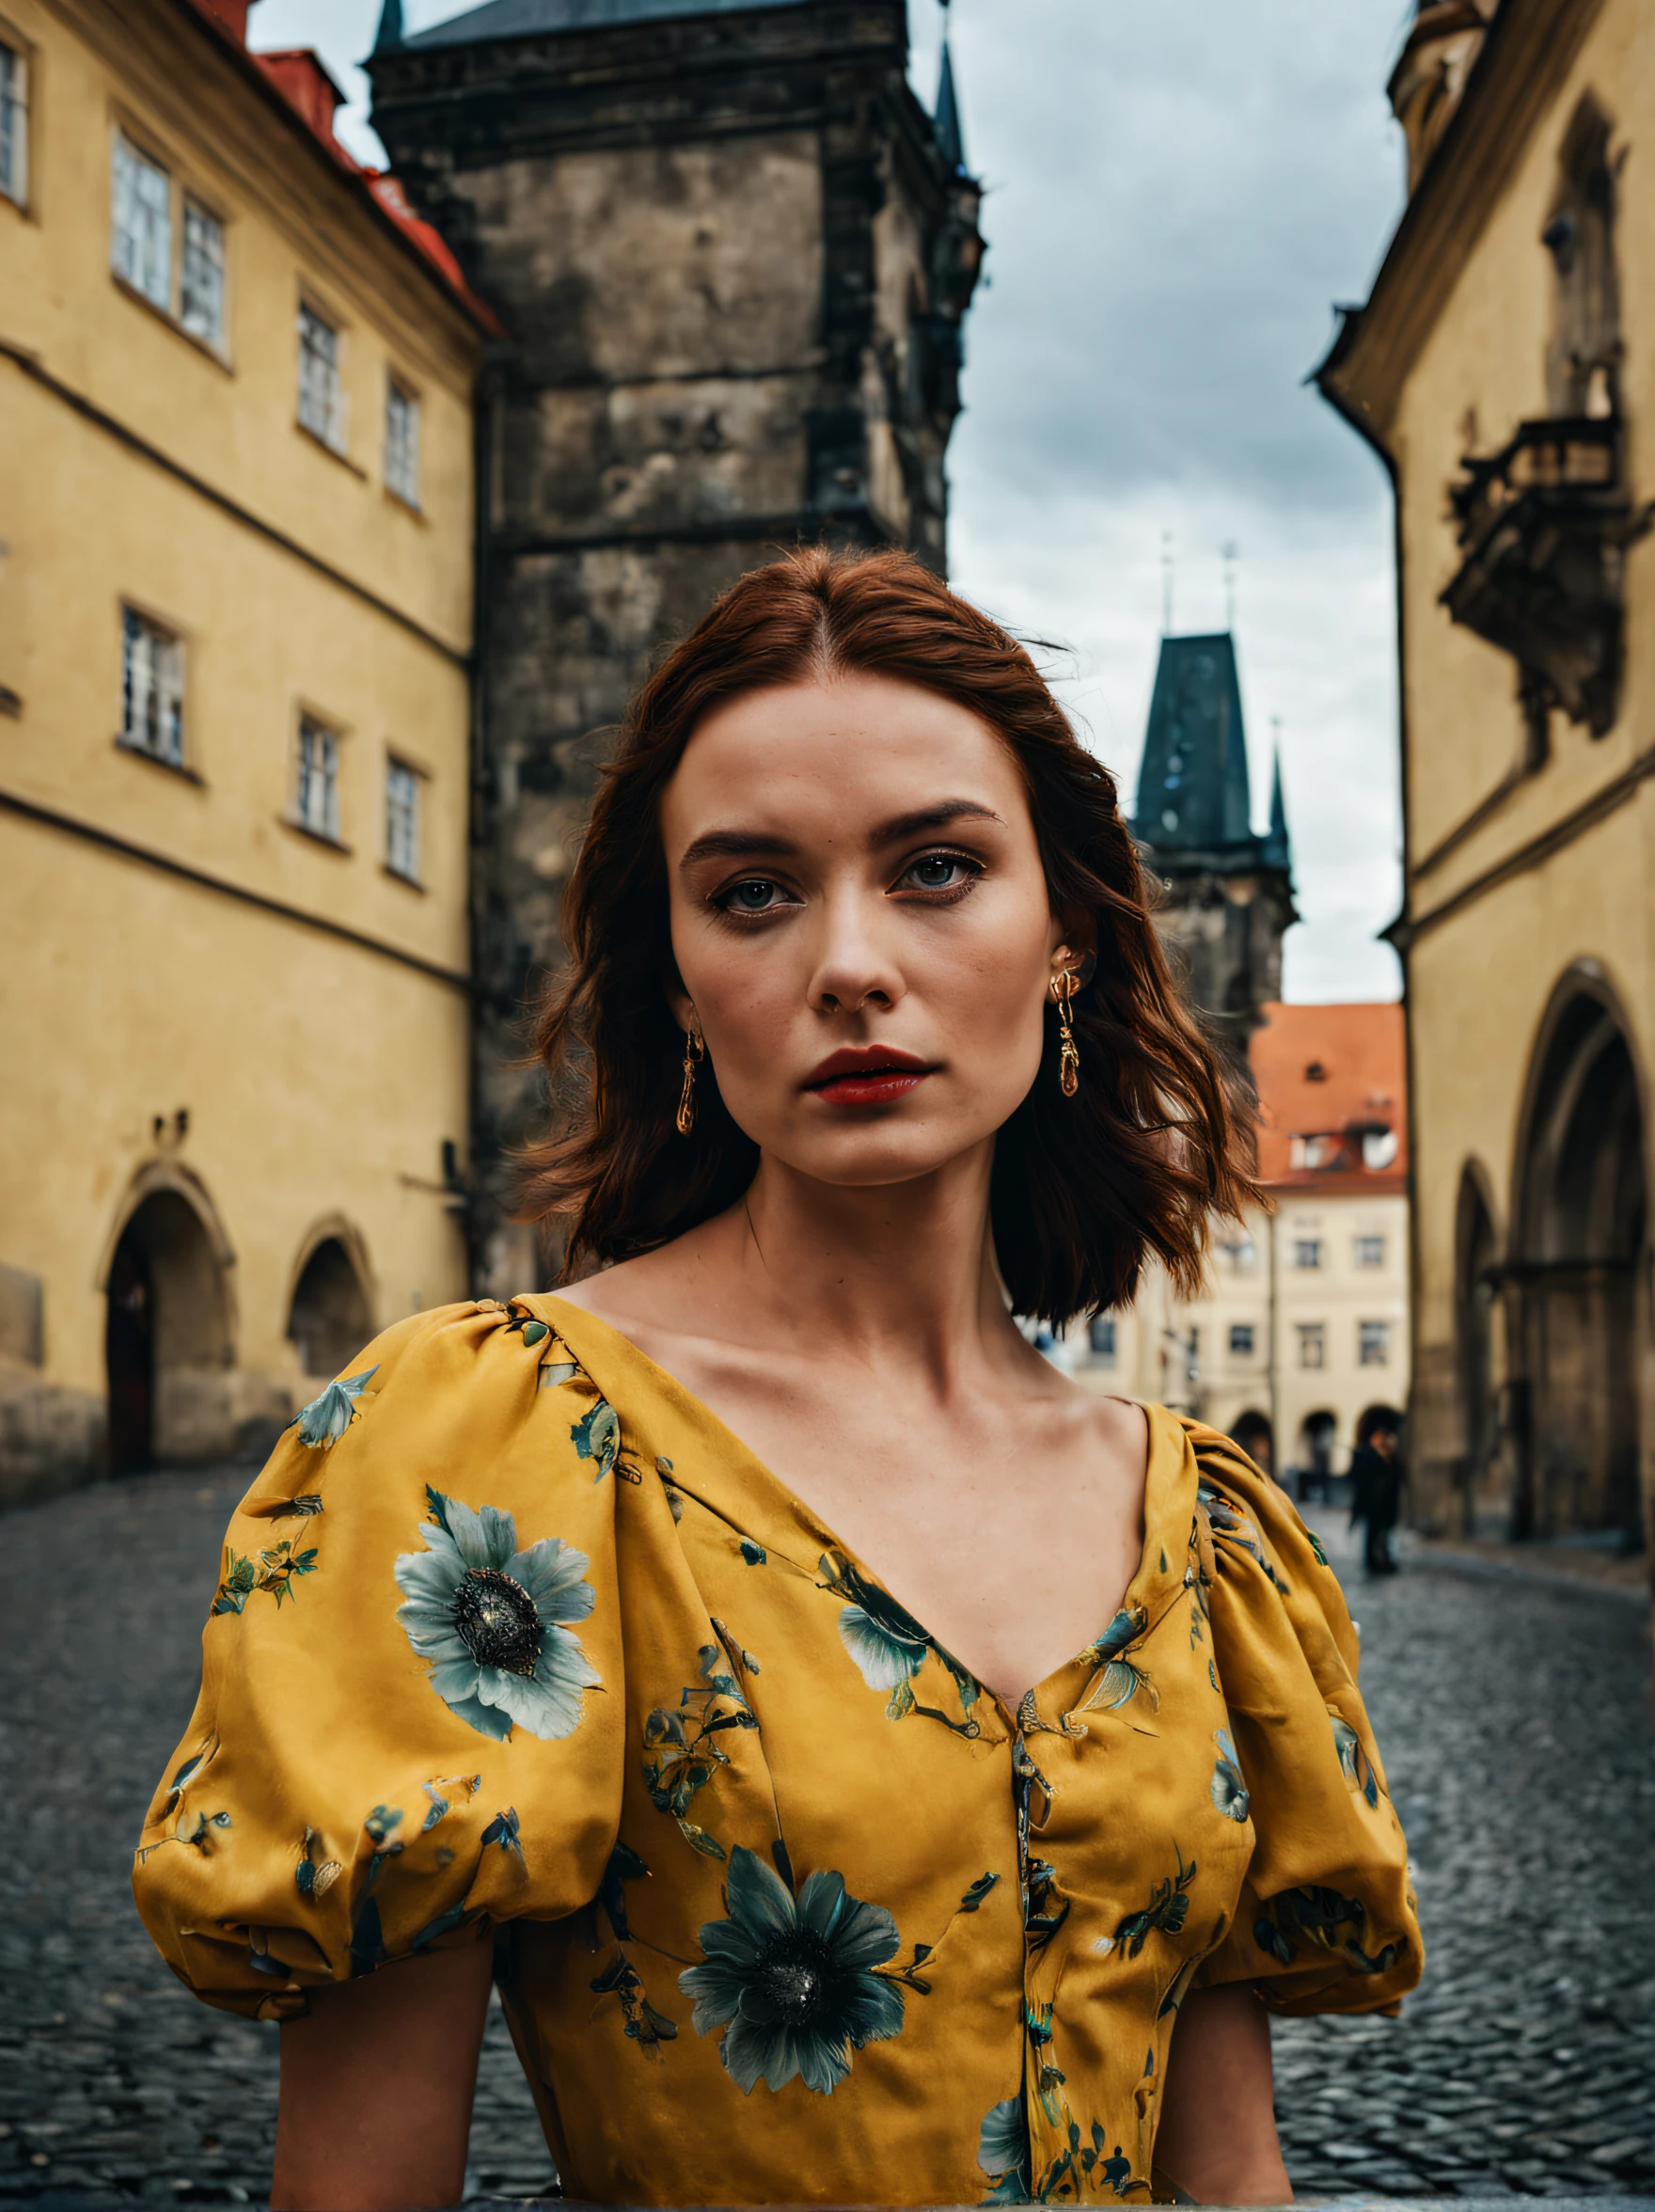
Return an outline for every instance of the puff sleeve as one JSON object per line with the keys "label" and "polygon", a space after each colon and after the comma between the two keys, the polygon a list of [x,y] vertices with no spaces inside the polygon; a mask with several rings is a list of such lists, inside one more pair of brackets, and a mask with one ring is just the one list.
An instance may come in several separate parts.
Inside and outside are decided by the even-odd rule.
{"label": "puff sleeve", "polygon": [[1286,1495],[1227,1440],[1191,1425],[1198,1467],[1198,1523],[1217,1674],[1228,1713],[1255,1841],[1233,1925],[1196,1976],[1200,1985],[1250,1981],[1271,2010],[1291,2014],[1389,2010],[1419,1980],[1424,1959],[1404,1841],[1357,1683],[1357,1640],[1337,1578]]}
{"label": "puff sleeve", "polygon": [[624,1715],[613,1480],[618,1418],[543,1319],[505,1306],[464,1304],[416,1317],[386,1332],[292,1424],[230,1523],[203,1644],[202,1685],[193,1717],[155,1794],[136,1856],[134,1888],[143,1921],[171,1967],[207,2003],[268,2019],[303,2012],[308,1985],[347,1979],[505,1920],[560,1918],[595,1893],[619,1825]]}

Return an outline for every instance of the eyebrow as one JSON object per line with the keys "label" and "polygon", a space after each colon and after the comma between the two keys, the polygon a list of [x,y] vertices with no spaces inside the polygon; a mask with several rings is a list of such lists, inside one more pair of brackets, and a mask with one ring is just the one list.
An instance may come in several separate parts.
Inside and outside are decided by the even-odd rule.
{"label": "eyebrow", "polygon": [[[681,859],[680,868],[688,868],[707,859],[796,855],[797,847],[793,840],[775,832],[735,828],[709,831],[690,843]],[[875,831],[872,841],[877,846],[959,822],[971,819],[1000,823],[1002,818],[983,803],[966,798],[952,798],[891,818]]]}

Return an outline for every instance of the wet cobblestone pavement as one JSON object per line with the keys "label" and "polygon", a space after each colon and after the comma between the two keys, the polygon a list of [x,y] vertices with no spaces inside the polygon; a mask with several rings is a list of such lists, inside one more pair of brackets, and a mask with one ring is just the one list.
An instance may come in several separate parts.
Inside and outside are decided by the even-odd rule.
{"label": "wet cobblestone pavement", "polygon": [[[1412,1849],[1431,1964],[1403,2018],[1296,2021],[1277,2028],[1278,2100],[1289,2165],[1300,2196],[1655,2195],[1655,1743],[1649,1724],[1647,1613],[1626,1596],[1432,1566],[1352,1591],[1365,1644],[1363,1680]],[[66,2212],[133,2203],[261,2203],[269,2169],[279,2031],[203,2009],[170,1979],[134,1920],[128,1885],[129,1852],[150,1791],[188,1714],[223,1523],[244,1477],[160,1477],[95,1490],[0,1522],[0,1758],[9,1818],[0,1870],[0,2200]],[[469,2188],[477,2196],[532,2199],[553,2182],[528,2094],[496,2011],[481,2067]]]}

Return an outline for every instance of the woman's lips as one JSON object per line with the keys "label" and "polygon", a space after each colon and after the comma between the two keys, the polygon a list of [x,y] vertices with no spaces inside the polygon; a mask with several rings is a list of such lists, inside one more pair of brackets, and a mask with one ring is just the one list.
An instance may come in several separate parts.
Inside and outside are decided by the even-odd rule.
{"label": "woman's lips", "polygon": [[933,1070],[916,1055],[888,1048],[843,1048],[825,1059],[805,1085],[809,1091],[833,1104],[847,1107],[889,1104],[913,1091]]}
{"label": "woman's lips", "polygon": [[815,1095],[838,1106],[851,1107],[890,1103],[912,1091],[928,1077],[929,1070],[892,1066],[837,1076],[811,1087]]}

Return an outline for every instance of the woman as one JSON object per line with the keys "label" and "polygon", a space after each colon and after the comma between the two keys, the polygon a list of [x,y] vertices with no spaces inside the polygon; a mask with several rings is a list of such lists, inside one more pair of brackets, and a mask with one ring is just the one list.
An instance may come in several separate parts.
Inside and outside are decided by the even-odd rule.
{"label": "woman", "polygon": [[231,1525],[197,1712],[155,1804],[138,1860],[140,1907],[175,1969],[211,2003],[284,2020],[276,2205],[430,2206],[457,2198],[492,1966],[569,2195],[625,2203],[1284,2200],[1265,2013],[1390,2007],[1420,1971],[1402,1845],[1354,1681],[1354,1641],[1335,1581],[1289,1506],[1224,1440],[1165,1413],[1080,1391],[1025,1343],[1011,1312],[1054,1322],[1127,1302],[1151,1255],[1186,1288],[1198,1280],[1208,1218],[1251,1192],[1217,1066],[1175,1003],[1113,791],[1017,643],[908,560],[803,554],[744,577],[641,689],[569,892],[570,967],[540,1027],[562,1110],[534,1171],[534,1205],[565,1225],[572,1289],[403,1320],[303,1414]]}

